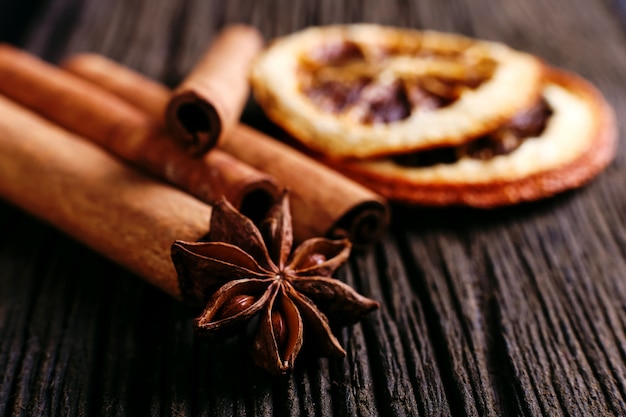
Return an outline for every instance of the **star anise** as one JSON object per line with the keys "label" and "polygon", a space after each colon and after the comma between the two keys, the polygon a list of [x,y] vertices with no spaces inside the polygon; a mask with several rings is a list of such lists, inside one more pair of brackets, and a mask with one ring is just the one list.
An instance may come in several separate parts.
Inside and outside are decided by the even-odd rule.
{"label": "star anise", "polygon": [[214,205],[208,242],[175,242],[172,248],[172,255],[185,298],[205,304],[204,311],[196,320],[197,329],[208,334],[218,334],[224,331],[231,331],[249,323],[253,317],[259,317],[252,352],[255,363],[273,373],[284,373],[292,368],[303,343],[304,334],[316,346],[322,356],[345,355],[345,352],[331,330],[329,316],[342,324],[352,324],[379,306],[377,302],[360,295],[348,285],[330,276],[349,258],[350,244],[348,240],[331,240],[324,238],[313,238],[305,241],[292,252],[293,237],[288,196],[286,192],[280,202],[274,206],[258,227],[249,219],[234,209],[225,199]]}

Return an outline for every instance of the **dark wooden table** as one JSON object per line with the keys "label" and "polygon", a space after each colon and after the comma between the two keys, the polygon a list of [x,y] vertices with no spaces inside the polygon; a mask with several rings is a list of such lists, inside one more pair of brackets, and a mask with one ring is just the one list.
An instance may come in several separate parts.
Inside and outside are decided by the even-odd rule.
{"label": "dark wooden table", "polygon": [[[412,209],[394,207],[394,223],[381,242],[368,252],[354,256],[339,276],[383,303],[381,310],[338,336],[348,352],[347,359],[308,359],[299,363],[296,371],[286,377],[270,377],[252,366],[237,339],[216,345],[194,336],[189,312],[183,306],[87,248],[4,201],[0,205],[0,416],[70,415],[137,416],[148,415],[460,415],[485,416],[516,415],[626,415],[626,156],[622,147],[615,162],[589,186],[545,201],[494,211]],[[309,25],[339,22],[370,22],[451,31],[503,42],[587,77],[604,92],[619,116],[626,113],[626,2],[615,0],[342,0],[209,1],[205,0],[1,0],[0,5],[0,40],[21,46],[54,63],[71,52],[92,51],[103,53],[169,85],[176,85],[191,68],[219,28],[230,21],[255,24],[268,39]]]}

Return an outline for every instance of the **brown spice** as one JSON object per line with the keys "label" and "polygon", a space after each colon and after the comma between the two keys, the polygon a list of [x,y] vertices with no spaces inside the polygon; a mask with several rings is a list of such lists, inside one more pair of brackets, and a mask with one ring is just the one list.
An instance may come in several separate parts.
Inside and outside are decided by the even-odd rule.
{"label": "brown spice", "polygon": [[304,341],[305,331],[308,339],[314,339],[321,355],[346,355],[331,329],[328,317],[339,318],[344,325],[354,323],[379,306],[377,302],[360,295],[344,283],[331,277],[338,267],[348,259],[351,247],[347,240],[334,240],[315,238],[305,241],[292,252],[293,236],[288,197],[286,193],[258,228],[247,218],[236,211],[227,201],[223,200],[214,206],[208,242],[189,242],[177,241],[172,248],[172,254],[181,282],[181,287],[186,298],[206,307],[196,322],[198,329],[208,335],[221,334],[247,323],[254,316],[260,315],[260,321],[253,344],[252,356],[258,365],[273,373],[284,373],[291,369]]}
{"label": "brown spice", "polygon": [[174,91],[165,111],[166,123],[176,137],[192,155],[201,155],[229,137],[232,129],[237,123],[249,94],[248,72],[251,61],[261,49],[264,41],[258,30],[253,27],[241,24],[227,26],[217,37],[192,71]]}
{"label": "brown spice", "polygon": [[[321,344],[321,354],[342,354],[343,350],[330,330],[325,314],[341,316],[345,320],[356,321],[378,306],[376,302],[360,296],[344,283],[328,277],[349,255],[348,241],[332,241],[320,238],[309,240],[297,248],[291,256],[291,227],[286,195],[271,211],[271,216],[263,223],[264,237],[253,223],[223,199],[214,209],[187,194],[135,171],[93,144],[47,121],[1,96],[0,99],[0,196],[48,222],[135,273],[174,297],[202,303],[213,293],[198,323],[208,333],[229,327],[257,313],[261,314],[261,324],[255,340],[255,357],[258,364],[271,371],[284,372],[292,367],[303,341],[303,328],[308,327],[307,340]],[[196,243],[207,237],[218,242]],[[314,305],[318,301],[323,311]]]}
{"label": "brown spice", "polygon": [[131,271],[172,296],[181,299],[176,271],[170,257],[171,244],[177,239],[200,240],[208,233],[211,207],[184,192],[157,181],[126,165],[95,145],[49,122],[28,110],[0,96],[0,196],[36,216],[52,224],[64,232]]}

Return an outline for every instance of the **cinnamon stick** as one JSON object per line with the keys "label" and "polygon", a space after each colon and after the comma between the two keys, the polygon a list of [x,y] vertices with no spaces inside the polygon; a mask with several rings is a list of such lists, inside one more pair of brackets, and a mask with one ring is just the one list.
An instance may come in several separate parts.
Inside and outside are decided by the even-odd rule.
{"label": "cinnamon stick", "polygon": [[211,211],[210,207],[189,195],[170,186],[152,179],[122,163],[95,145],[51,123],[28,110],[0,96],[0,196],[36,216],[54,225],[64,232],[142,277],[172,296],[181,299],[176,271],[170,257],[171,244],[178,239],[197,241],[208,233]]}
{"label": "cinnamon stick", "polygon": [[370,245],[380,238],[388,225],[389,215],[387,204],[382,197],[289,146],[274,139],[248,126],[241,124],[236,129],[231,138],[223,144],[222,149],[239,159],[248,163],[255,167],[276,177],[288,188],[292,190],[292,207],[297,217],[298,235],[317,235],[321,229],[329,236],[338,238],[345,237],[349,238],[357,248],[362,248]]}
{"label": "cinnamon stick", "polygon": [[273,177],[243,163],[223,151],[216,151],[199,158],[191,158],[181,146],[164,133],[148,114],[104,89],[9,45],[0,45],[0,93],[70,130],[96,142],[111,152],[184,189],[206,202],[213,203],[223,195],[236,207],[252,218],[260,218],[278,197],[282,189]]}
{"label": "cinnamon stick", "polygon": [[262,36],[255,27],[239,24],[226,27],[217,37],[192,71],[175,90],[166,109],[166,122],[176,138],[180,140],[192,155],[201,155],[229,136],[238,121],[249,94],[248,72],[251,61],[260,50],[263,44]]}
{"label": "cinnamon stick", "polygon": [[[388,206],[383,198],[294,149],[273,139],[268,136],[249,127],[239,124],[234,129],[230,137],[221,145],[220,149],[273,176],[290,189],[294,224],[294,235],[300,240],[313,236],[326,235],[333,237],[348,237],[357,248],[367,246],[376,241],[386,228],[389,217]],[[75,55],[62,64],[65,69],[103,87],[149,113],[153,118],[158,119],[170,96],[164,86],[128,68],[97,54]]]}

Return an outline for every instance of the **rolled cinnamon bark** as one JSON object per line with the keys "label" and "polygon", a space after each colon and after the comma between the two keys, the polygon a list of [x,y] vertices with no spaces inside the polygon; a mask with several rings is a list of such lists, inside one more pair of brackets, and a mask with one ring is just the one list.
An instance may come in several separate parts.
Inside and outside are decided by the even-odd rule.
{"label": "rolled cinnamon bark", "polygon": [[52,224],[64,232],[140,276],[174,297],[181,298],[176,271],[170,257],[171,244],[178,239],[197,241],[208,233],[211,211],[210,207],[187,194],[163,183],[154,180],[122,163],[95,145],[51,123],[28,110],[0,96],[0,196],[36,216]]}
{"label": "rolled cinnamon bark", "polygon": [[248,71],[252,60],[262,48],[263,42],[262,36],[254,27],[239,24],[226,27],[218,36],[191,72],[174,91],[166,109],[166,122],[176,138],[181,141],[192,155],[201,155],[229,136],[239,119],[249,94]]}
{"label": "rolled cinnamon bark", "polygon": [[236,129],[231,138],[223,144],[222,149],[239,159],[278,178],[288,189],[293,190],[291,202],[297,221],[298,233],[304,235],[315,235],[321,229],[326,234],[336,238],[348,237],[357,248],[371,245],[380,237],[388,225],[389,215],[387,204],[382,197],[289,146],[274,139],[248,126],[241,124]]}
{"label": "rolled cinnamon bark", "polygon": [[34,56],[8,45],[0,45],[0,93],[70,130],[96,142],[111,152],[184,189],[206,202],[213,203],[223,195],[236,207],[252,218],[261,218],[278,197],[282,189],[274,178],[251,167],[228,154],[217,150],[200,158],[191,158],[181,146],[164,133],[149,115],[119,97],[92,83],[45,62]]}
{"label": "rolled cinnamon bark", "polygon": [[[302,240],[313,236],[326,235],[332,237],[348,237],[357,248],[367,246],[376,241],[386,229],[389,219],[388,206],[383,198],[294,149],[271,138],[249,127],[239,124],[233,130],[231,137],[221,145],[221,149],[262,171],[269,173],[290,189],[295,239]],[[162,85],[130,69],[99,55],[93,54],[75,55],[62,64],[65,69],[103,87],[149,113],[155,118],[160,117],[162,107],[169,99],[168,90]]]}

